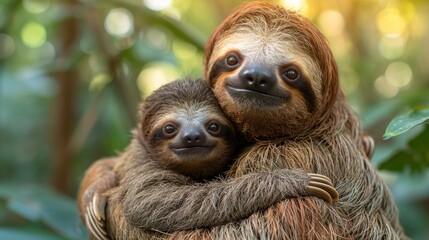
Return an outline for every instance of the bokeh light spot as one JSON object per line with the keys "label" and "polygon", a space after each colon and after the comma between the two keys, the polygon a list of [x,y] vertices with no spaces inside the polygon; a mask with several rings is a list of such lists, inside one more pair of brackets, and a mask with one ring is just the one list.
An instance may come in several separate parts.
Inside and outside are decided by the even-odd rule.
{"label": "bokeh light spot", "polygon": [[101,73],[97,75],[91,80],[91,81],[89,85],[89,89],[91,92],[95,92],[99,91],[103,89],[105,85],[111,81],[111,77],[107,74],[105,73]]}
{"label": "bokeh light spot", "polygon": [[36,48],[41,46],[45,43],[46,39],[46,30],[44,26],[39,23],[35,22],[29,22],[22,28],[21,33],[21,37],[24,44],[28,47],[32,48]]}
{"label": "bokeh light spot", "polygon": [[386,81],[392,85],[399,88],[403,87],[407,85],[411,82],[412,78],[412,71],[410,67],[407,63],[398,61],[399,62],[394,62],[389,65],[386,70],[385,75]]}
{"label": "bokeh light spot", "polygon": [[144,36],[148,43],[152,46],[158,49],[163,50],[167,49],[168,44],[168,40],[166,35],[165,32],[158,28],[149,28]]}
{"label": "bokeh light spot", "polygon": [[308,10],[308,6],[306,0],[282,0],[281,2],[283,6],[289,9],[296,10],[294,11],[299,11],[305,15],[305,14]]}
{"label": "bokeh light spot", "polygon": [[400,14],[400,12],[396,9],[392,8],[388,8],[383,10],[378,14],[377,19],[377,25],[380,32],[385,35],[400,35],[404,32],[406,27],[406,23],[404,19]]}
{"label": "bokeh light spot", "polygon": [[164,9],[165,9],[171,5],[172,0],[144,0],[144,2],[145,6],[155,11],[160,11]]}
{"label": "bokeh light spot", "polygon": [[343,17],[339,12],[332,10],[325,10],[320,14],[319,19],[319,24],[322,31],[322,32],[328,36],[337,36],[343,33],[344,28],[345,24],[345,21]]}
{"label": "bokeh light spot", "polygon": [[140,73],[137,79],[137,84],[140,91],[142,92],[143,96],[147,96],[157,89],[161,86],[174,80],[178,78],[178,74],[176,69],[172,66],[164,63],[153,63],[144,68]]}
{"label": "bokeh light spot", "polygon": [[374,84],[376,90],[385,97],[390,98],[391,98],[397,95],[399,90],[398,87],[396,87],[387,82],[385,77],[383,76],[379,76],[381,77],[377,78]]}
{"label": "bokeh light spot", "polygon": [[8,58],[9,57],[14,53],[15,49],[15,44],[13,38],[8,35],[4,34],[0,34],[0,59]]}
{"label": "bokeh light spot", "polygon": [[115,8],[117,9],[112,9],[108,14],[105,20],[104,24],[107,31],[110,34],[117,37],[125,37],[129,36],[133,33],[134,29],[134,25],[133,16],[131,12],[126,9],[122,8]]}
{"label": "bokeh light spot", "polygon": [[401,57],[404,51],[405,42],[403,38],[400,36],[383,36],[380,40],[378,46],[380,54],[387,59],[393,60],[398,58]]}
{"label": "bokeh light spot", "polygon": [[197,48],[193,45],[179,40],[175,40],[172,45],[172,48],[174,55],[182,60],[188,60],[195,57],[197,53]]}
{"label": "bokeh light spot", "polygon": [[23,5],[26,11],[37,14],[41,13],[47,10],[50,4],[50,0],[24,0],[23,3]]}

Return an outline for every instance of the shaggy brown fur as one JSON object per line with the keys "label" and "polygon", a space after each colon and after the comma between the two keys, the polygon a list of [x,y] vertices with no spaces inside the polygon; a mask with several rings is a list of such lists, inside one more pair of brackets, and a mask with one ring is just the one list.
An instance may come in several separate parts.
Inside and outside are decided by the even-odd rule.
{"label": "shaggy brown fur", "polygon": [[[119,158],[107,158],[105,159],[101,159],[93,163],[90,167],[86,172],[85,176],[81,182],[80,187],[77,198],[78,209],[82,217],[85,210],[89,203],[93,201],[93,198],[96,194],[98,198],[100,193],[102,193],[118,185],[118,180],[116,175],[113,169]],[[105,204],[104,202],[99,204]]]}
{"label": "shaggy brown fur", "polygon": [[[366,145],[358,118],[348,105],[340,89],[336,65],[328,45],[320,32],[307,20],[295,13],[267,3],[252,2],[241,6],[219,26],[210,39],[206,51],[206,73],[221,106],[253,145],[246,149],[229,171],[226,180],[254,173],[285,168],[301,168],[307,172],[315,172],[329,176],[340,194],[339,204],[330,205],[314,197],[296,198],[287,199],[263,211],[257,212],[243,220],[209,228],[181,231],[166,235],[127,228],[122,221],[117,224],[117,230],[124,238],[133,239],[167,238],[172,239],[407,239],[398,221],[397,210],[388,189],[365,156],[366,150],[358,143],[362,141]],[[239,80],[238,73],[252,61],[275,71],[276,85],[284,102],[275,106],[256,93],[250,93],[241,97],[231,96],[226,90],[228,81],[235,83]],[[290,65],[297,69],[300,77],[298,83],[284,81],[284,71]],[[218,61],[228,57],[232,50],[239,60],[225,69],[225,61]],[[114,216],[121,216],[121,207],[116,207],[110,214]],[[111,201],[109,207],[114,206],[121,203]]]}
{"label": "shaggy brown fur", "polygon": [[[219,179],[204,183],[195,181],[194,172],[210,172],[203,175],[206,179],[215,174],[211,169],[218,171],[227,165],[226,161],[230,159],[233,148],[234,132],[229,123],[223,116],[220,107],[208,85],[201,81],[184,80],[171,83],[159,89],[146,100],[141,109],[141,131],[136,131],[134,139],[126,151],[118,158],[94,164],[83,181],[80,195],[79,208],[91,233],[99,239],[146,239],[152,237],[166,237],[160,232],[169,232],[222,225],[245,218],[286,198],[311,195],[318,196],[329,202],[338,197],[337,193],[331,186],[330,180],[318,175],[308,174],[299,169],[280,169],[247,174],[240,177],[223,180]],[[196,158],[188,154],[182,159],[178,159],[169,147],[176,137],[170,136],[163,136],[160,130],[167,123],[178,122],[184,124],[183,118],[203,124],[203,129],[216,118],[222,128],[215,137],[216,145],[211,155]],[[87,193],[83,194],[89,181],[95,181],[95,186],[91,186]],[[103,171],[110,173],[96,180],[92,173],[100,176]],[[188,162],[195,164],[204,159],[203,165],[191,166]],[[177,168],[184,163],[190,171],[185,171],[181,168]],[[104,214],[104,197],[108,198],[107,207]],[[92,195],[97,195],[95,202],[87,199]],[[178,137],[182,129],[177,123]],[[111,189],[101,196],[96,194]],[[82,199],[87,202],[86,206],[81,203]],[[115,173],[112,179],[112,165]],[[94,189],[101,190],[94,194]],[[106,184],[101,184],[104,178]]]}
{"label": "shaggy brown fur", "polygon": [[[337,67],[329,47],[321,33],[307,20],[298,14],[268,3],[251,2],[243,5],[236,10],[216,29],[207,46],[205,60],[207,77],[223,109],[250,141],[256,142],[244,152],[228,172],[230,179],[252,173],[287,168],[301,168],[307,172],[316,172],[330,177],[340,195],[339,204],[331,205],[312,197],[287,199],[264,211],[256,213],[242,221],[200,230],[177,232],[170,236],[171,239],[407,239],[398,221],[397,208],[387,187],[365,156],[365,151],[360,144],[355,144],[362,141],[363,135],[358,118],[347,103],[339,86]],[[242,87],[240,80],[245,80],[240,75],[242,70],[248,68],[252,64],[261,64],[265,70],[274,72],[275,77],[264,79],[266,85],[270,79],[276,79],[274,85],[277,90],[269,89],[266,93],[275,93],[281,97],[282,104],[269,104],[266,95],[256,93],[243,87],[240,91],[233,90],[230,85]],[[293,71],[290,75],[285,70],[291,66],[298,71],[298,79]],[[238,61],[227,59],[231,56],[237,56]]]}

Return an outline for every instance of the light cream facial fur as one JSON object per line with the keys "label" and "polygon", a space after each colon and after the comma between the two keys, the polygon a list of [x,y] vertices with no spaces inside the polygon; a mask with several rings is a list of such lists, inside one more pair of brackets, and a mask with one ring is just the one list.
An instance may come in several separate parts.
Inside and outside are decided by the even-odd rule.
{"label": "light cream facial fur", "polygon": [[[248,28],[241,28],[236,30],[235,33],[227,34],[227,37],[222,39],[215,45],[212,56],[209,62],[210,70],[216,60],[220,57],[224,57],[227,53],[235,51],[239,53],[244,57],[240,67],[234,70],[231,74],[235,74],[240,72],[241,68],[246,65],[249,61],[256,62],[269,67],[273,66],[278,67],[291,63],[299,67],[303,74],[307,76],[317,97],[320,98],[322,89],[321,70],[315,61],[309,56],[298,50],[300,48],[294,45],[295,41],[288,40],[294,38],[282,32],[266,29],[262,29],[259,27],[250,32]],[[280,72],[276,70],[277,79],[283,86],[287,87],[280,79]]]}

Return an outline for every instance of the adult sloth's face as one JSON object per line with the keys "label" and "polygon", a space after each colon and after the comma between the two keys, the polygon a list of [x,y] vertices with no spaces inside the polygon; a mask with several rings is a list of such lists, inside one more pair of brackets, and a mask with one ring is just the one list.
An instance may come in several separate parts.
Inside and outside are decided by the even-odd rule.
{"label": "adult sloth's face", "polygon": [[270,4],[261,4],[257,5],[248,5],[230,15],[215,31],[209,40],[206,48],[205,59],[206,78],[210,83],[223,109],[236,124],[239,129],[248,139],[270,139],[280,137],[292,137],[313,127],[317,122],[331,107],[336,99],[338,92],[338,84],[337,68],[330,49],[321,33],[309,21],[298,14]]}

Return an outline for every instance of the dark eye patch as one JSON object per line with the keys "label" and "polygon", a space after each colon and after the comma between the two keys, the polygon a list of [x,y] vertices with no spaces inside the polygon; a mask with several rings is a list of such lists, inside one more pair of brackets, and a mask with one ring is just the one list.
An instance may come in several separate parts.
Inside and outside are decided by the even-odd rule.
{"label": "dark eye patch", "polygon": [[149,137],[148,141],[151,146],[153,146],[160,142],[161,141],[165,139],[165,136],[163,132],[163,130],[161,127],[156,129],[147,137]]}
{"label": "dark eye patch", "polygon": [[209,76],[209,82],[211,86],[219,76],[223,73],[232,71],[239,67],[242,60],[242,56],[237,52],[236,51],[232,51],[217,59],[214,63],[210,71]]}
{"label": "dark eye patch", "polygon": [[306,102],[307,111],[311,113],[315,112],[316,102],[316,98],[314,90],[313,90],[310,82],[306,76],[300,71],[299,67],[290,64],[280,68],[280,74],[285,83],[301,92]]}

